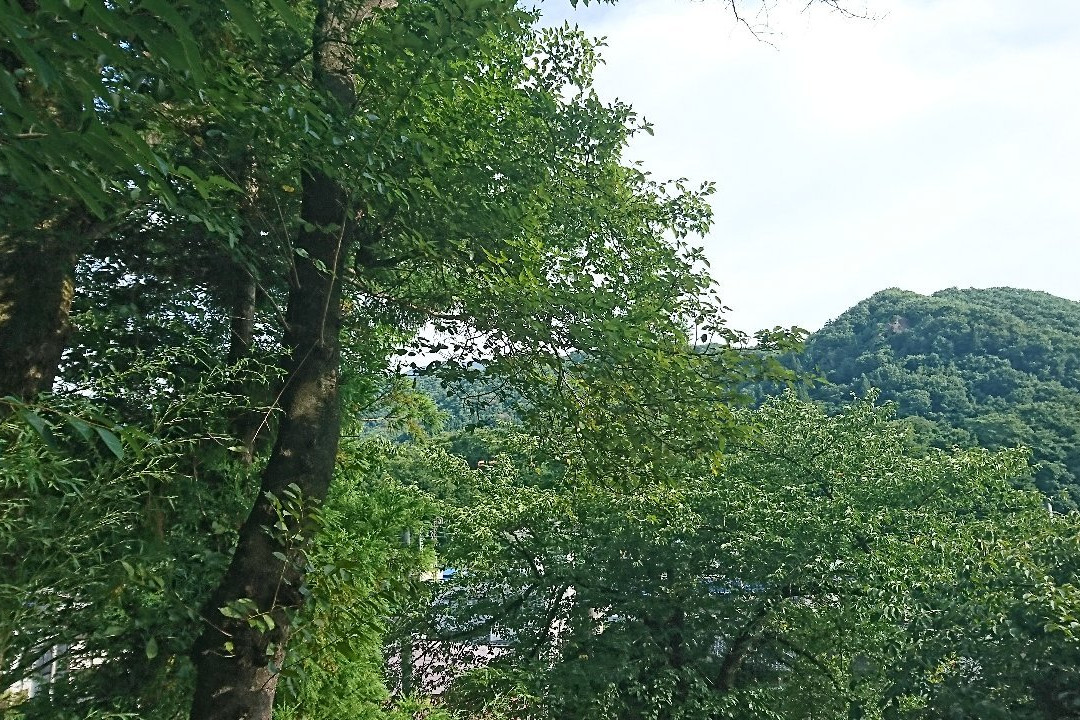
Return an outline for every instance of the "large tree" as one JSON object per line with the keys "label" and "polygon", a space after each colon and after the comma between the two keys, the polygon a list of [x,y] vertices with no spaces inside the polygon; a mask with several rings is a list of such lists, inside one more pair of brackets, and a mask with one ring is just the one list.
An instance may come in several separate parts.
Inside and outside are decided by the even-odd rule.
{"label": "large tree", "polygon": [[[505,2],[405,2],[377,13],[378,3],[335,0],[306,3],[228,1],[212,7],[158,0],[107,2],[23,1],[2,9],[0,180],[5,211],[0,234],[0,394],[24,398],[10,404],[44,444],[58,427],[101,439],[84,452],[123,454],[115,420],[133,424],[162,415],[193,388],[228,376],[219,411],[160,426],[193,432],[170,472],[219,492],[233,472],[206,472],[222,446],[242,448],[247,469],[235,473],[258,490],[224,578],[202,612],[205,632],[195,654],[200,676],[193,711],[195,717],[267,717],[290,623],[303,594],[304,550],[310,531],[288,504],[319,505],[333,477],[342,408],[364,408],[393,370],[391,352],[417,338],[411,349],[438,352],[455,373],[468,377],[480,359],[532,416],[574,435],[581,451],[611,460],[620,451],[647,456],[651,470],[662,474],[669,460],[691,451],[717,459],[734,423],[724,405],[699,403],[730,394],[700,383],[701,378],[753,377],[756,370],[729,346],[740,338],[725,330],[687,237],[708,227],[707,192],[659,182],[619,160],[628,137],[644,126],[627,105],[602,103],[591,89],[593,47],[569,29],[536,34],[532,16]],[[154,539],[214,529],[213,545],[236,531],[231,514],[214,507],[181,529],[181,512],[147,488],[139,491]],[[68,373],[63,389],[95,397],[112,413],[85,415],[34,397],[52,387],[58,368]],[[133,379],[128,371],[153,352],[175,361],[163,377]],[[246,378],[257,350],[278,361],[280,387],[272,371]],[[86,311],[65,367],[72,298]],[[117,384],[79,384],[86,377],[116,376]],[[271,409],[251,422],[258,393]],[[132,652],[103,655],[131,664]],[[22,500],[36,490],[16,483]],[[146,656],[162,649],[151,636]]]}
{"label": "large tree", "polygon": [[[297,257],[291,274],[283,344],[288,355],[287,380],[280,402],[283,412],[275,445],[262,477],[259,495],[242,528],[231,565],[208,605],[206,630],[196,646],[197,681],[192,710],[192,718],[268,718],[271,713],[290,620],[287,613],[301,605],[300,578],[294,563],[284,554],[291,550],[290,536],[303,530],[304,517],[287,520],[276,534],[279,516],[276,504],[290,490],[313,503],[326,497],[336,460],[341,423],[340,389],[342,286],[356,238],[356,215],[360,210],[349,197],[342,180],[315,164],[302,170],[300,220],[304,228],[296,240]],[[355,111],[356,91],[354,36],[360,24],[379,6],[376,2],[351,3],[319,1],[313,28],[313,85],[325,95],[330,116],[349,116]],[[258,624],[245,614],[221,612],[242,600],[253,605]]]}
{"label": "large tree", "polygon": [[0,193],[3,210],[0,223],[0,394],[29,397],[50,389],[67,342],[76,262],[95,241],[132,224],[131,211],[150,202],[163,210],[204,217],[209,224],[231,225],[231,219],[213,214],[212,205],[197,193],[183,193],[184,186],[221,183],[221,171],[198,175],[173,151],[196,126],[193,108],[223,95],[218,67],[208,68],[208,56],[218,55],[211,43],[200,43],[195,37],[222,39],[223,8],[174,7],[168,3],[77,3],[25,0],[0,9],[0,104]]}

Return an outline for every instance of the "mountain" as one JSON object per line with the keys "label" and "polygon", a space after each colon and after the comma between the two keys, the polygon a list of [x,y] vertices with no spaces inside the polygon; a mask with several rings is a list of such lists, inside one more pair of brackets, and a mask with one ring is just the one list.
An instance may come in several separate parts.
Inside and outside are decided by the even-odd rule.
{"label": "mountain", "polygon": [[898,289],[883,290],[862,301],[809,337],[804,354],[793,361],[801,370],[818,370],[830,384],[811,389],[810,396],[834,407],[875,387],[881,389],[881,400],[896,402],[899,416],[911,418],[918,442],[936,447],[981,445],[992,449],[1020,444],[1030,448],[1035,466],[1035,483],[1061,510],[1080,508],[1080,303],[1041,292],[1008,288],[945,290],[926,296]]}

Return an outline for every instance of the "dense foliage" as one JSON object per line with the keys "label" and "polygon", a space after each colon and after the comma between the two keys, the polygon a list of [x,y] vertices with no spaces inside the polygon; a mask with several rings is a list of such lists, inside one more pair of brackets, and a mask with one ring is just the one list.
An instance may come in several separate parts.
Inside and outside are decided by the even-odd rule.
{"label": "dense foliage", "polygon": [[810,396],[837,408],[877,387],[882,399],[896,403],[898,415],[912,419],[920,442],[933,447],[984,447],[994,449],[1021,445],[1030,449],[1035,466],[1035,483],[1061,510],[1080,507],[1080,303],[1038,292],[1004,288],[945,290],[929,296],[894,289],[882,291],[863,301],[808,338],[805,351],[795,362],[805,370],[818,370],[829,383],[812,389]]}
{"label": "dense foliage", "polygon": [[[1,684],[21,715],[43,717],[121,713],[166,717],[199,717],[269,717],[279,681],[312,714],[312,687],[334,687],[327,642],[340,631],[316,610],[364,596],[363,633],[350,623],[347,638],[373,636],[394,605],[393,580],[412,575],[416,562],[393,565],[371,538],[397,535],[393,496],[366,476],[358,499],[344,491],[354,480],[338,441],[368,435],[374,424],[421,432],[433,409],[398,374],[410,355],[437,355],[446,376],[468,380],[481,360],[495,392],[518,405],[535,427],[567,432],[576,449],[611,464],[622,451],[661,463],[688,448],[717,456],[736,425],[729,407],[701,400],[732,398],[733,377],[759,376],[755,364],[729,350],[741,338],[725,329],[699,254],[686,239],[708,229],[710,188],[663,182],[620,159],[629,137],[649,128],[624,102],[603,102],[590,87],[596,46],[573,28],[537,29],[536,15],[507,2],[226,2],[212,7],[164,0],[112,3],[26,0],[0,9],[0,128],[0,372],[5,568],[19,571],[4,588]],[[344,506],[378,526],[356,540],[361,564],[348,562],[323,539],[343,524]],[[358,644],[357,676],[372,681],[371,641]],[[49,690],[23,702],[21,682],[44,674]],[[705,332],[716,342],[708,353],[691,351],[690,333]],[[378,710],[379,688],[365,686],[357,696]]]}
{"label": "dense foliage", "polygon": [[1013,488],[1028,471],[1023,452],[912,451],[906,429],[868,401],[834,416],[789,395],[741,417],[754,431],[730,447],[722,467],[710,467],[707,458],[688,457],[668,471],[678,482],[644,481],[628,493],[615,477],[597,477],[588,458],[513,431],[481,434],[498,460],[473,469],[437,448],[399,477],[443,497],[439,550],[441,562],[457,571],[432,588],[432,605],[412,625],[417,671],[429,691],[446,692],[448,705],[485,718],[795,718],[1073,717],[1078,706],[1075,566],[1080,557],[1080,535],[1074,519],[1047,514],[1040,494]]}
{"label": "dense foliage", "polygon": [[1076,517],[1044,513],[1039,496],[1016,489],[1026,473],[1019,452],[912,453],[902,431],[868,403],[834,417],[789,398],[746,413],[741,386],[795,377],[773,358],[798,346],[797,332],[760,332],[755,351],[724,323],[714,284],[690,238],[709,229],[711,186],[661,181],[621,157],[630,137],[652,129],[625,103],[603,101],[591,87],[598,45],[571,27],[538,29],[536,14],[505,0],[222,0],[16,0],[0,7],[0,694],[0,715],[20,719],[271,720],[540,717],[796,717],[808,707],[824,717],[1076,717]]}

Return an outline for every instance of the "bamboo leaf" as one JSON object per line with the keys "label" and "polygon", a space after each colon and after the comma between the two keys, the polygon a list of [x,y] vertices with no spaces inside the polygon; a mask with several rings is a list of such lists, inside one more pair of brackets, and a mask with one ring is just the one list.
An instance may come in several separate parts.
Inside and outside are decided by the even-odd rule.
{"label": "bamboo leaf", "polygon": [[95,426],[94,429],[98,435],[110,451],[121,461],[124,457],[124,450],[121,440],[111,431],[103,427]]}

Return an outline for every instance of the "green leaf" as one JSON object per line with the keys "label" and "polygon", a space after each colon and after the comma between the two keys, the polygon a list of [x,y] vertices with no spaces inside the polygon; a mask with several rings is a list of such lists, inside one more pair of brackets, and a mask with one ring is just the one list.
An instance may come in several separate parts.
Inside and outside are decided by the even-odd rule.
{"label": "green leaf", "polygon": [[92,439],[93,432],[91,426],[85,422],[77,418],[70,418],[68,421],[68,425],[78,433],[84,440],[89,441]]}
{"label": "green leaf", "polygon": [[242,0],[223,0],[227,10],[231,18],[244,33],[249,36],[254,43],[262,43],[262,30],[247,4]]}
{"label": "green leaf", "polygon": [[240,619],[242,616],[240,612],[235,609],[230,605],[226,605],[218,608],[220,614],[226,617],[236,619]]}
{"label": "green leaf", "polygon": [[148,659],[154,659],[158,655],[159,651],[158,644],[155,637],[151,637],[147,643],[145,649],[145,654]]}
{"label": "green leaf", "polygon": [[[193,79],[198,83],[202,83],[205,75],[202,62],[197,43],[191,31],[190,25],[171,4],[162,0],[142,0],[141,5],[152,14],[161,19],[173,30],[174,36],[180,45],[180,53],[172,52],[170,59],[181,69],[190,72]],[[158,42],[164,42],[164,38],[158,37]]]}
{"label": "green leaf", "polygon": [[300,25],[302,21],[286,0],[268,0],[270,6],[280,17],[286,26],[293,27]]}
{"label": "green leaf", "polygon": [[112,453],[121,461],[124,457],[124,450],[121,440],[112,432],[104,427],[94,426],[94,430]]}
{"label": "green leaf", "polygon": [[59,79],[56,69],[28,45],[15,35],[5,39],[14,45],[17,54],[28,66],[34,70],[41,85],[47,89]]}
{"label": "green leaf", "polygon": [[34,429],[48,444],[52,444],[51,437],[46,421],[30,409],[25,409],[20,411],[20,415],[27,423],[31,425]]}

